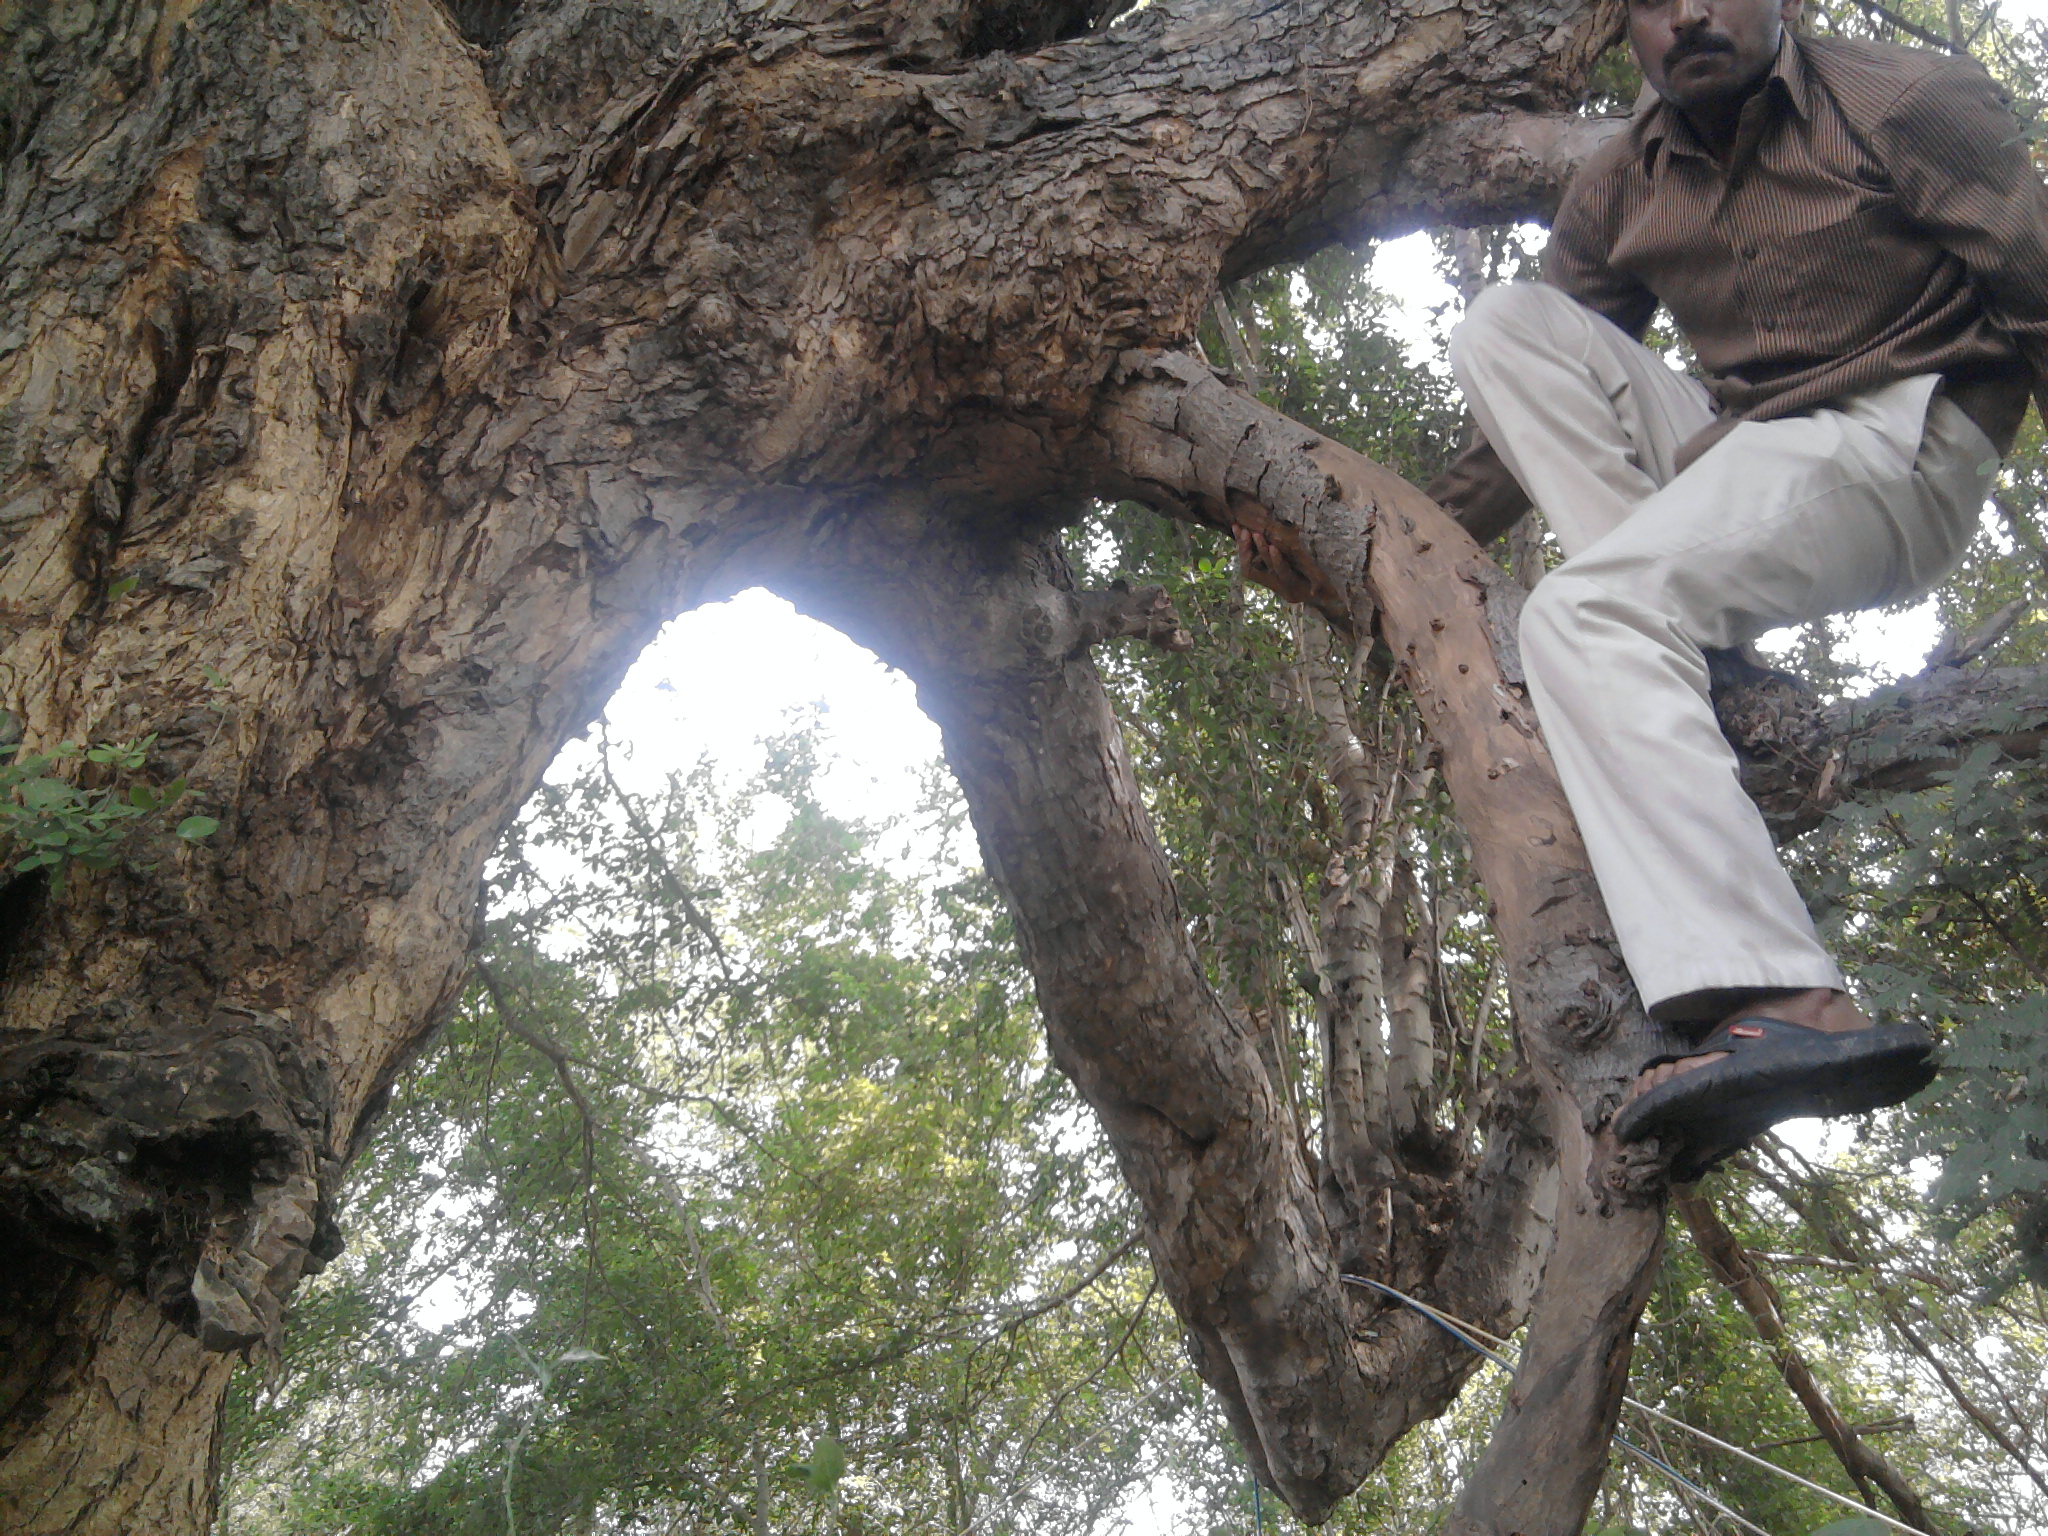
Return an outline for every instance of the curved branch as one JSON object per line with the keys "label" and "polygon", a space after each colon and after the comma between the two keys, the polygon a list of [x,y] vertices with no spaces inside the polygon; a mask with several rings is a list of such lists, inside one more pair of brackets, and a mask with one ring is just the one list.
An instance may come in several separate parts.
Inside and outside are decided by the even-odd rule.
{"label": "curved branch", "polygon": [[1403,669],[1422,719],[1443,753],[1443,770],[1495,913],[1525,1053],[1537,1070],[1557,1136],[1562,1187],[1555,1238],[1513,1398],[1449,1526],[1458,1534],[1577,1530],[1598,1487],[1626,1376],[1634,1326],[1657,1268],[1663,1227],[1663,1167],[1637,1149],[1620,1149],[1599,1127],[1661,1032],[1646,1018],[1622,965],[1572,818],[1523,691],[1513,636],[1521,592],[1434,502],[1387,470],[1271,410],[1186,355],[1132,352],[1099,416],[1105,479],[1169,514],[1262,532],[1297,561],[1330,618],[1360,633],[1375,622]]}
{"label": "curved branch", "polygon": [[[1571,114],[1587,68],[1617,30],[1618,0],[1573,0],[1538,10],[1512,0],[1224,0],[1147,6],[1114,25],[1029,49],[918,63],[889,40],[923,25],[910,2],[761,8],[599,1],[550,14],[504,41],[487,65],[509,153],[550,233],[532,278],[536,327],[574,342],[569,351],[535,350],[533,366],[588,399],[551,415],[547,435],[579,438],[556,462],[673,467],[682,452],[773,483],[847,489],[911,473],[987,510],[1070,489],[1070,449],[1118,352],[1191,339],[1219,281],[1332,244],[1403,233],[1429,221],[1499,222],[1543,213],[1577,162],[1615,126]],[[623,366],[635,381],[628,410],[596,388]],[[944,14],[990,25],[1002,6],[960,2]],[[1064,28],[1099,5],[1045,6]]]}
{"label": "curved branch", "polygon": [[1867,696],[1824,706],[1795,678],[1755,670],[1717,680],[1716,703],[1722,726],[1741,757],[1744,787],[1759,804],[1781,842],[1819,826],[1832,806],[1877,795],[1932,787],[1973,752],[1989,747],[2007,762],[2036,758],[2048,736],[2048,667],[1977,670],[1945,666]]}

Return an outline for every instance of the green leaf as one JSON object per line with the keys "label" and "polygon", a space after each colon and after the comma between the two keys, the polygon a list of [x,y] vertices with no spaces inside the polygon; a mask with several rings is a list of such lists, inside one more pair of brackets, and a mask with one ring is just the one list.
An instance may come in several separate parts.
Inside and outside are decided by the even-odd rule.
{"label": "green leaf", "polygon": [[156,810],[161,800],[158,791],[147,785],[134,785],[128,791],[129,804],[142,811]]}
{"label": "green leaf", "polygon": [[50,777],[41,777],[29,780],[21,785],[19,790],[23,803],[33,810],[48,810],[73,803],[77,797],[74,787],[64,780]]}
{"label": "green leaf", "polygon": [[107,600],[111,602],[116,601],[132,592],[139,584],[139,577],[127,576],[110,583],[107,589]]}
{"label": "green leaf", "polygon": [[828,1495],[845,1474],[847,1465],[844,1450],[834,1438],[828,1436],[820,1439],[814,1447],[808,1464],[804,1470],[805,1479],[813,1491],[821,1496]]}
{"label": "green leaf", "polygon": [[61,862],[61,855],[45,851],[41,851],[27,855],[14,866],[18,872],[25,872]]}
{"label": "green leaf", "polygon": [[176,829],[176,835],[189,841],[197,841],[210,836],[218,830],[219,824],[215,818],[195,815],[182,820]]}
{"label": "green leaf", "polygon": [[1880,1521],[1864,1516],[1854,1516],[1841,1520],[1832,1522],[1813,1531],[1810,1536],[1889,1536],[1889,1528]]}

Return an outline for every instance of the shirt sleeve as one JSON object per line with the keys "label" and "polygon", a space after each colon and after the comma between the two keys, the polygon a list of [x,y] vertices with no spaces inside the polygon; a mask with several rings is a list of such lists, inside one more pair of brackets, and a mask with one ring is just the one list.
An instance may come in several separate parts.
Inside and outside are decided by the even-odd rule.
{"label": "shirt sleeve", "polygon": [[2039,380],[2048,379],[2048,192],[2033,168],[2024,136],[1989,75],[1973,62],[1959,62],[1916,83],[1884,118],[1878,133],[1900,206],[1966,265],[1994,324],[2012,337]]}
{"label": "shirt sleeve", "polygon": [[1475,432],[1473,445],[1430,483],[1424,492],[1445,508],[1482,548],[1509,530],[1532,506],[1532,502],[1489,442]]}
{"label": "shirt sleeve", "polygon": [[1614,323],[1633,339],[1642,340],[1660,302],[1654,293],[1638,280],[1609,266],[1608,255],[1614,244],[1619,214],[1619,198],[1609,158],[1604,152],[1586,164],[1568,187],[1554,223],[1543,261],[1543,281]]}

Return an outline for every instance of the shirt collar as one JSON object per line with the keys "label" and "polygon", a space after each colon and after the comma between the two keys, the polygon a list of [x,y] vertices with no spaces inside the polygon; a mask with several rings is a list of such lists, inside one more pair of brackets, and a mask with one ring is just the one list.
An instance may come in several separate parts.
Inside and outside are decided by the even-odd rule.
{"label": "shirt collar", "polygon": [[[1682,114],[1646,83],[1633,111],[1634,127],[1645,168],[1654,172],[1659,160],[1659,147],[1704,158],[1708,155]],[[1777,56],[1761,90],[1775,108],[1788,108],[1799,117],[1810,122],[1814,109],[1813,84],[1803,57],[1803,46],[1789,26],[1783,30]]]}

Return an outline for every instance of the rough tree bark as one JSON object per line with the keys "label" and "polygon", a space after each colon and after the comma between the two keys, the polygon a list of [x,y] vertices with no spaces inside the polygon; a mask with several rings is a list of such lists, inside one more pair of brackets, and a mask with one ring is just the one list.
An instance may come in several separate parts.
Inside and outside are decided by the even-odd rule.
{"label": "rough tree bark", "polygon": [[[1290,485],[1308,456],[1335,486],[1283,507],[1195,423],[1179,480],[1117,434],[1215,381],[1174,361],[1223,279],[1341,240],[1537,213],[1607,127],[1569,110],[1617,18],[1616,0],[1165,0],[1115,21],[1116,0],[23,0],[0,17],[0,703],[30,746],[153,736],[152,775],[186,774],[222,831],[53,888],[17,875],[0,894],[0,1231],[14,1256],[0,1308],[0,1523],[20,1532],[200,1531],[210,1519],[217,1418],[235,1352],[268,1348],[296,1280],[333,1251],[332,1198],[385,1093],[461,988],[482,861],[560,743],[590,719],[659,622],[683,607],[766,581],[903,662],[925,690],[1023,934],[1060,1059],[1097,1107],[1143,1204],[1154,1262],[1263,1477],[1316,1519],[1472,1368],[1424,1323],[1344,1294],[1337,1255],[1376,1252],[1391,1276],[1494,1328],[1520,1317],[1544,1258],[1543,1189],[1561,1161],[1557,1247],[1518,1399],[1460,1513],[1460,1529],[1569,1532],[1584,1514],[1655,1240],[1658,1176],[1592,1136],[1639,1025],[1499,645],[1506,599],[1425,501],[1368,464],[1261,420]],[[1084,648],[1171,621],[1067,590],[1050,536],[1085,496],[1125,488],[1200,518],[1287,518],[1330,578],[1332,620],[1392,637],[1445,757],[1507,937],[1533,1078],[1502,1101],[1482,1159],[1448,1177],[1388,1158],[1327,1207],[1253,1043],[1205,983]]]}

